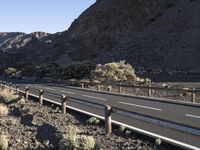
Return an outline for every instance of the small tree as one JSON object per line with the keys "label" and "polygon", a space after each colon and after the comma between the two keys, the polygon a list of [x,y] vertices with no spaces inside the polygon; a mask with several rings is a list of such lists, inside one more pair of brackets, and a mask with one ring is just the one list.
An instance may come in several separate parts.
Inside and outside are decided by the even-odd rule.
{"label": "small tree", "polygon": [[16,73],[17,71],[15,68],[11,67],[10,67],[6,69],[5,70],[6,75],[11,75]]}

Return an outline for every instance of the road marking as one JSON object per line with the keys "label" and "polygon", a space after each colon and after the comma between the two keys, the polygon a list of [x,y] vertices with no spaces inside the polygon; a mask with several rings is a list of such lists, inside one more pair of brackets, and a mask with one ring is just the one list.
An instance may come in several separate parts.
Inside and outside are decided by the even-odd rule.
{"label": "road marking", "polygon": [[121,104],[128,105],[138,107],[149,109],[158,111],[162,111],[162,109],[151,107],[140,105],[129,103],[119,101],[117,102]]}
{"label": "road marking", "polygon": [[62,91],[59,92],[70,94],[74,94],[72,95],[77,94],[72,92],[66,91],[60,90]]}
{"label": "road marking", "polygon": [[188,114],[185,114],[185,116],[189,117],[196,118],[200,119],[200,116]]}
{"label": "road marking", "polygon": [[45,89],[53,91],[55,91],[55,89],[45,87]]}
{"label": "road marking", "polygon": [[106,101],[105,100],[107,99],[97,97],[86,95],[82,95],[82,96],[95,99],[102,100]]}
{"label": "road marking", "polygon": [[33,85],[33,87],[39,88],[43,88],[40,86]]}

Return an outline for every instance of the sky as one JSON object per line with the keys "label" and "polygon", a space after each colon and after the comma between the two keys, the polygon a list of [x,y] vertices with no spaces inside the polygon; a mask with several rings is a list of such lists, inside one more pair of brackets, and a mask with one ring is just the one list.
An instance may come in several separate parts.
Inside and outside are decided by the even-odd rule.
{"label": "sky", "polygon": [[37,31],[41,31],[50,33],[54,33],[64,31],[68,29],[68,28],[74,20],[75,19],[85,10],[97,0],[0,0],[0,32],[22,32],[29,33]]}

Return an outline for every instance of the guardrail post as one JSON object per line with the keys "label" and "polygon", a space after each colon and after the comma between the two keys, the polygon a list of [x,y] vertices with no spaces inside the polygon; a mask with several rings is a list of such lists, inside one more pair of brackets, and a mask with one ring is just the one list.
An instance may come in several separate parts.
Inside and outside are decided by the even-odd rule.
{"label": "guardrail post", "polygon": [[39,102],[42,107],[43,104],[43,90],[41,88],[39,91]]}
{"label": "guardrail post", "polygon": [[9,83],[9,92],[13,91],[12,90],[12,83]]}
{"label": "guardrail post", "polygon": [[112,86],[108,86],[108,92],[111,92],[112,90]]}
{"label": "guardrail post", "polygon": [[195,94],[196,89],[194,87],[192,90],[191,97],[191,101],[194,103],[197,101],[195,100],[196,98],[196,92]]}
{"label": "guardrail post", "polygon": [[6,89],[6,85],[7,86],[5,82],[4,84],[4,88]]}
{"label": "guardrail post", "polygon": [[4,87],[4,83],[2,81],[1,83],[1,89],[5,88]]}
{"label": "guardrail post", "polygon": [[97,91],[98,91],[102,90],[100,88],[100,84],[97,84]]}
{"label": "guardrail post", "polygon": [[117,92],[122,93],[122,91],[121,82],[119,86],[119,91]]}
{"label": "guardrail post", "polygon": [[105,105],[105,126],[106,134],[108,135],[112,133],[112,126],[111,117],[112,107],[109,105]]}
{"label": "guardrail post", "polygon": [[28,101],[28,95],[29,87],[26,86],[25,89],[25,100]]}
{"label": "guardrail post", "polygon": [[148,92],[148,96],[151,97],[152,96],[152,92],[151,85],[149,85]]}
{"label": "guardrail post", "polygon": [[62,95],[61,101],[62,105],[62,110],[63,114],[66,114],[66,106],[67,96],[66,95]]}
{"label": "guardrail post", "polygon": [[19,85],[17,83],[16,88],[16,92],[18,95],[19,89]]}
{"label": "guardrail post", "polygon": [[84,83],[81,83],[81,88],[84,88]]}

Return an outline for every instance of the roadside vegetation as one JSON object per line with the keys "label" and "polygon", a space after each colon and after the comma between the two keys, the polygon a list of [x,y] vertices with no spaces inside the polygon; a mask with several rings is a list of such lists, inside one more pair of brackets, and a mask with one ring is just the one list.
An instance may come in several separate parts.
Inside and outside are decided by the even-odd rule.
{"label": "roadside vegetation", "polygon": [[28,77],[34,80],[41,79],[56,79],[67,80],[72,79],[81,80],[85,79],[90,80],[94,80],[102,82],[107,82],[128,81],[135,81],[144,82],[145,80],[136,76],[134,68],[129,64],[124,61],[114,62],[104,64],[100,64],[96,65],[94,63],[87,61],[84,61],[80,62],[74,62],[65,66],[60,66],[54,63],[52,64],[32,65],[28,65],[23,68],[19,71],[18,71],[14,68],[10,67],[10,68],[5,69],[6,75],[11,75],[14,77],[20,78],[24,78]]}
{"label": "roadside vegetation", "polygon": [[96,70],[91,71],[91,75],[92,79],[97,80],[99,80],[101,82],[112,82],[127,81],[131,82],[135,81],[144,82],[145,80],[136,76],[134,68],[129,64],[124,61],[119,61],[121,62],[117,62],[107,63],[103,65],[102,64],[98,64],[95,69]]}

